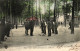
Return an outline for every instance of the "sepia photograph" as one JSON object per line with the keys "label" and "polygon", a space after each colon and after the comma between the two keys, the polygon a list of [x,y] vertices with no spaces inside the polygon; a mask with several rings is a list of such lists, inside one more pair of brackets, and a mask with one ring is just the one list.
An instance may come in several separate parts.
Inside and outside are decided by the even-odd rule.
{"label": "sepia photograph", "polygon": [[80,51],[80,1],[78,0],[0,0],[0,51]]}

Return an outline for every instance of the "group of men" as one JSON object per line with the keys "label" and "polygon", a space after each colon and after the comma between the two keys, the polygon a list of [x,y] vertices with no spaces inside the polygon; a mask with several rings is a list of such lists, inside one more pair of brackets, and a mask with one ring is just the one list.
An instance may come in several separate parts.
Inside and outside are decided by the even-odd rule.
{"label": "group of men", "polygon": [[[46,22],[43,20],[41,22],[41,28],[43,35],[46,35],[46,27],[47,25],[48,32],[48,36],[51,36],[51,33],[55,33],[55,31],[57,31],[56,35],[57,34],[58,34],[57,28],[56,30],[55,28],[55,22],[51,20]],[[25,28],[25,34],[28,35],[29,35],[28,32],[29,28],[30,30],[30,36],[33,36],[34,27],[35,23],[35,21],[31,20],[27,20],[24,22]],[[58,26],[57,24],[56,26]]]}
{"label": "group of men", "polygon": [[[51,33],[55,33],[55,29],[56,31],[55,26],[55,22],[51,20],[46,22],[43,20],[41,22],[41,27],[42,33],[45,33],[42,35],[46,35],[46,27],[47,25],[48,32],[48,36],[51,36]],[[58,25],[57,24],[57,26],[58,26]],[[57,31],[57,33],[58,33],[58,32]]]}
{"label": "group of men", "polygon": [[4,38],[5,36],[10,37],[10,32],[11,26],[10,21],[8,21],[5,23],[4,19],[1,19],[0,22],[0,43],[1,41],[5,41]]}

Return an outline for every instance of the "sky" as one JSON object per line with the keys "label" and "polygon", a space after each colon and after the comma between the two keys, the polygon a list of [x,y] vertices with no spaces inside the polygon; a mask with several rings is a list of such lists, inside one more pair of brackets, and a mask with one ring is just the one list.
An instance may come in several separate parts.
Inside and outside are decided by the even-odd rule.
{"label": "sky", "polygon": [[[44,3],[40,3],[41,13],[44,14],[46,14],[44,13],[48,10],[45,9],[49,8],[47,6],[49,5],[47,1],[45,4],[45,5],[44,7]],[[37,11],[39,8],[39,0],[36,0],[34,5],[35,11],[36,9],[36,1],[37,3]],[[53,12],[54,8],[54,2],[50,7],[50,8]]]}

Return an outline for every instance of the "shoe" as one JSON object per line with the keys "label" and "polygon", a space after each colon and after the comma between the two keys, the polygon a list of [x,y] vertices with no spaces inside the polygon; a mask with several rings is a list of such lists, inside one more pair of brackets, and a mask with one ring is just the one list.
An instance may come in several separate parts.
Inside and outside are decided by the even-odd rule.
{"label": "shoe", "polygon": [[28,35],[30,34],[25,34]]}
{"label": "shoe", "polygon": [[34,35],[29,35],[32,36]]}
{"label": "shoe", "polygon": [[51,35],[48,35],[49,38]]}

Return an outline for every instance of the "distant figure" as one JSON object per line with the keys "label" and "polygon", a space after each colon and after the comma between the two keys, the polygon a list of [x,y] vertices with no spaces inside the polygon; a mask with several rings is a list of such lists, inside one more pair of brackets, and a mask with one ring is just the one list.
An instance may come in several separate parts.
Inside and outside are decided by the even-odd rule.
{"label": "distant figure", "polygon": [[42,33],[44,33],[43,30],[43,24],[44,24],[42,20],[41,22],[41,29]]}
{"label": "distant figure", "polygon": [[69,23],[69,29],[71,29],[71,20]]}
{"label": "distant figure", "polygon": [[43,23],[45,23],[44,28],[44,34],[46,34],[46,22]]}
{"label": "distant figure", "polygon": [[24,23],[25,27],[25,34],[28,35],[29,25],[29,21],[27,19]]}
{"label": "distant figure", "polygon": [[48,21],[48,36],[51,36],[51,30],[52,26],[51,25],[51,21]]}
{"label": "distant figure", "polygon": [[33,36],[34,27],[34,23],[35,24],[33,20],[31,20],[29,24],[30,24],[30,36]]}
{"label": "distant figure", "polygon": [[45,23],[43,19],[41,22],[41,29],[42,33],[46,34],[46,24],[45,26],[46,22]]}
{"label": "distant figure", "polygon": [[57,31],[58,25],[58,23],[56,22],[54,22],[55,24],[54,23],[55,27],[55,34],[58,34],[58,29]]}
{"label": "distant figure", "polygon": [[16,30],[18,26],[17,27],[17,22],[16,25]]}
{"label": "distant figure", "polygon": [[52,33],[56,32],[55,31],[55,25],[54,21],[51,21],[52,26],[51,24],[52,29],[51,27],[52,30]]}
{"label": "distant figure", "polygon": [[61,26],[63,24],[61,21]]}

